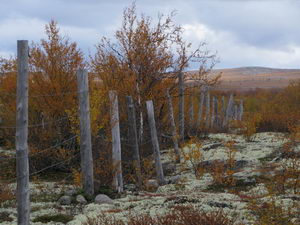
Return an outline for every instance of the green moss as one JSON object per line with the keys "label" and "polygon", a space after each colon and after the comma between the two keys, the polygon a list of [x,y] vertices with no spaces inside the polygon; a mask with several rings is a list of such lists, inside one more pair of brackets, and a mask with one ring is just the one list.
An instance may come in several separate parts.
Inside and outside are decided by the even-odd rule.
{"label": "green moss", "polygon": [[72,216],[64,214],[57,214],[53,215],[44,215],[37,217],[32,221],[35,222],[39,222],[43,223],[54,222],[60,222],[65,224],[71,221],[73,218]]}
{"label": "green moss", "polygon": [[208,191],[217,192],[224,192],[225,190],[232,191],[247,191],[252,187],[253,187],[258,183],[254,182],[246,182],[242,180],[237,180],[235,184],[236,185],[231,186],[226,184],[213,184],[208,186],[206,190]]}
{"label": "green moss", "polygon": [[9,216],[11,215],[7,212],[0,212],[0,223],[5,222],[11,222],[14,220]]}
{"label": "green moss", "polygon": [[57,201],[60,196],[59,194],[51,193],[43,193],[38,195],[34,195],[31,197],[31,201],[34,202],[52,202]]}

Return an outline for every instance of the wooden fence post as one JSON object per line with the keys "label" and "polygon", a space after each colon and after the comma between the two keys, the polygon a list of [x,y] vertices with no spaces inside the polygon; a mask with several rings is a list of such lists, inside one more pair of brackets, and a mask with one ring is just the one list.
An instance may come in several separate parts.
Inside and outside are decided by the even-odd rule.
{"label": "wooden fence post", "polygon": [[238,117],[239,111],[239,109],[237,104],[234,104],[234,120],[238,120],[238,119],[239,115]]}
{"label": "wooden fence post", "polygon": [[212,129],[214,128],[215,116],[215,96],[213,96],[212,99],[212,103],[211,118],[211,125],[210,125]]}
{"label": "wooden fence post", "polygon": [[232,119],[233,113],[233,103],[234,105],[233,95],[231,94],[229,99],[228,102],[226,112],[224,123],[223,124],[225,128],[228,124],[230,119]]}
{"label": "wooden fence post", "polygon": [[85,194],[89,196],[93,196],[94,192],[94,188],[93,165],[92,148],[91,139],[90,116],[89,94],[88,75],[87,71],[83,69],[79,69],[77,72],[77,82],[78,88],[79,104],[80,126],[80,143],[81,161],[81,165],[83,177],[83,187]]}
{"label": "wooden fence post", "polygon": [[239,118],[238,118],[241,122],[242,120],[244,108],[243,110],[243,100],[240,101],[239,110]]}
{"label": "wooden fence post", "polygon": [[111,118],[111,122],[112,142],[112,157],[114,174],[113,177],[113,186],[117,192],[123,192],[123,179],[122,175],[121,154],[121,146],[120,133],[119,120],[118,99],[116,91],[109,91],[109,97],[111,105],[110,110]]}
{"label": "wooden fence post", "polygon": [[213,100],[214,108],[214,116],[215,116],[213,124],[214,128],[218,129],[219,127],[218,128],[219,120],[220,120],[219,117],[218,102],[218,98],[216,97],[214,97],[214,102]]}
{"label": "wooden fence post", "polygon": [[167,98],[169,113],[169,117],[171,128],[172,139],[174,147],[174,151],[176,156],[176,162],[180,162],[180,154],[178,144],[178,138],[176,128],[174,117],[173,107],[172,103],[172,99],[169,92],[169,90],[168,88],[166,94]]}
{"label": "wooden fence post", "polygon": [[194,106],[193,97],[193,93],[190,93],[189,112],[189,135],[192,135],[192,131],[194,126]]}
{"label": "wooden fence post", "polygon": [[198,111],[197,126],[197,131],[201,125],[203,110],[204,98],[205,96],[203,91],[201,91],[199,105]]}
{"label": "wooden fence post", "polygon": [[226,114],[226,109],[225,96],[222,96],[222,102],[221,111],[222,109],[221,114],[222,120],[221,121],[223,122],[219,123],[222,125],[220,125],[221,127],[224,126],[225,122]]}
{"label": "wooden fence post", "polygon": [[130,142],[129,142],[131,147],[133,151],[133,163],[136,171],[136,175],[138,180],[138,185],[140,189],[142,185],[141,167],[139,150],[137,134],[136,119],[136,115],[135,108],[133,100],[131,96],[126,96],[126,100],[128,112],[128,119],[129,133],[129,137],[128,137]]}
{"label": "wooden fence post", "polygon": [[206,129],[209,129],[210,125],[209,127],[210,123],[210,95],[209,91],[207,91],[206,96]]}
{"label": "wooden fence post", "polygon": [[151,133],[151,138],[153,147],[155,162],[156,172],[159,185],[160,184],[165,184],[166,182],[164,176],[163,170],[161,162],[159,144],[157,134],[157,132],[155,122],[154,111],[153,104],[152,100],[150,100],[146,102],[148,117],[149,124]]}
{"label": "wooden fence post", "polygon": [[184,127],[185,122],[184,119],[184,88],[185,90],[184,83],[184,74],[185,73],[181,72],[179,74],[179,131],[180,141],[183,142],[184,140],[184,134],[185,136]]}
{"label": "wooden fence post", "polygon": [[17,191],[16,195],[17,199],[17,209],[18,225],[29,225],[30,217],[30,204],[29,181],[29,173],[28,150],[28,87],[28,57],[29,53],[28,42],[27,40],[19,40],[17,43],[17,102],[16,107],[17,111],[16,120],[16,154],[17,160],[16,164],[17,174]]}

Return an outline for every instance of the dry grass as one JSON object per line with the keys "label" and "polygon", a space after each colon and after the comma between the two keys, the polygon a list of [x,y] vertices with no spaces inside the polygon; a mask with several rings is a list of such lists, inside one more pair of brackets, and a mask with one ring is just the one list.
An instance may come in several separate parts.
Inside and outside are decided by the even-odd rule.
{"label": "dry grass", "polygon": [[232,225],[237,224],[235,218],[231,218],[225,213],[221,210],[214,212],[205,213],[200,211],[192,206],[177,206],[172,208],[169,212],[164,215],[157,215],[155,218],[145,214],[143,215],[128,215],[128,223],[126,223],[113,217],[109,217],[105,215],[101,215],[96,219],[89,219],[85,225],[126,225],[124,224],[133,225],[200,225],[198,224],[205,225]]}

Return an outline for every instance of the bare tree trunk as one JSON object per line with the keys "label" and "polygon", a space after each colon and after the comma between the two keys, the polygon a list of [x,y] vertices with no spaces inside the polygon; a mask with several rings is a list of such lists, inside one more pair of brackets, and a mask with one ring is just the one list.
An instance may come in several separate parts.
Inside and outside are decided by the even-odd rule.
{"label": "bare tree trunk", "polygon": [[79,95],[79,103],[80,125],[80,143],[81,159],[81,163],[83,178],[83,188],[86,195],[91,196],[94,194],[94,188],[93,165],[92,150],[91,139],[90,116],[89,94],[88,79],[88,74],[86,70],[80,69],[77,72],[77,80]]}
{"label": "bare tree trunk", "polygon": [[17,174],[17,191],[16,195],[17,199],[17,209],[18,225],[29,225],[30,217],[30,202],[29,179],[29,173],[28,150],[28,85],[28,57],[29,53],[28,42],[27,40],[19,40],[17,43],[17,102],[16,107],[17,111],[16,120],[16,154],[17,160],[16,164]]}
{"label": "bare tree trunk", "polygon": [[184,134],[185,136],[184,127],[184,88],[185,90],[184,83],[184,75],[182,71],[180,74],[179,72],[179,131],[180,141],[183,142],[184,140]]}
{"label": "bare tree trunk", "polygon": [[202,119],[203,110],[204,98],[205,96],[203,91],[201,91],[200,99],[199,104],[198,112],[197,127],[197,131],[201,125]]}
{"label": "bare tree trunk", "polygon": [[113,186],[117,192],[123,192],[123,180],[122,175],[121,154],[121,147],[120,134],[119,119],[118,100],[117,93],[114,91],[109,91],[109,96],[111,104],[111,111],[110,109],[111,117],[111,121],[112,141],[112,151],[113,167],[114,171],[113,182]]}
{"label": "bare tree trunk", "polygon": [[153,147],[155,162],[156,172],[159,185],[160,184],[165,184],[166,182],[164,176],[162,165],[161,161],[159,144],[158,140],[156,127],[155,122],[154,111],[153,104],[152,100],[146,102],[148,115],[148,119],[151,133],[151,138]]}
{"label": "bare tree trunk", "polygon": [[142,185],[141,166],[139,150],[137,134],[136,123],[136,116],[134,104],[133,100],[131,96],[126,96],[126,99],[128,111],[128,116],[129,134],[129,138],[128,136],[133,152],[133,162],[136,172],[138,186],[140,189]]}
{"label": "bare tree trunk", "polygon": [[209,129],[210,125],[210,95],[209,91],[207,91],[206,96],[206,129]]}
{"label": "bare tree trunk", "polygon": [[138,138],[140,145],[143,141],[144,127],[143,115],[142,108],[141,97],[139,83],[137,83],[136,86],[138,102],[139,116],[139,133]]}
{"label": "bare tree trunk", "polygon": [[172,138],[173,143],[174,147],[174,151],[176,156],[176,162],[180,162],[180,154],[178,144],[178,138],[176,130],[176,126],[175,123],[173,110],[172,99],[169,92],[169,90],[168,88],[166,93],[168,105],[169,111],[169,116],[171,128]]}

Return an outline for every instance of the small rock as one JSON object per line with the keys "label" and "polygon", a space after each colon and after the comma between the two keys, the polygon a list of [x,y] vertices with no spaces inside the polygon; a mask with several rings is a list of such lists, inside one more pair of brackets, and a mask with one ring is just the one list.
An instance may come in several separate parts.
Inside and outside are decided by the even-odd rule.
{"label": "small rock", "polygon": [[80,204],[87,204],[87,201],[83,195],[77,195],[76,198],[76,202]]}
{"label": "small rock", "polygon": [[220,202],[211,201],[207,203],[209,206],[213,207],[224,208],[228,208],[232,209],[233,208],[232,205],[226,203]]}
{"label": "small rock", "polygon": [[215,149],[223,145],[221,144],[223,143],[211,143],[213,144],[208,144],[202,147],[203,152],[204,151],[208,151],[212,149]]}
{"label": "small rock", "polygon": [[76,192],[76,190],[72,189],[68,189],[70,190],[65,191],[65,195],[68,196],[73,196]]}
{"label": "small rock", "polygon": [[151,179],[147,181],[146,182],[146,188],[151,191],[156,191],[158,189],[159,185],[157,181],[158,180]]}
{"label": "small rock", "polygon": [[71,197],[69,196],[63,195],[65,196],[60,197],[58,201],[61,205],[70,205],[72,201]]}
{"label": "small rock", "polygon": [[106,195],[104,194],[100,194],[96,196],[95,199],[95,203],[98,204],[113,204],[113,200]]}
{"label": "small rock", "polygon": [[137,191],[137,186],[134,184],[126,184],[128,185],[124,185],[124,190],[133,192],[136,191]]}
{"label": "small rock", "polygon": [[171,184],[176,184],[180,181],[181,177],[180,175],[175,175],[177,176],[172,176],[168,179],[168,183]]}
{"label": "small rock", "polygon": [[176,172],[176,165],[170,162],[166,162],[162,164],[162,168],[163,168],[164,175],[168,175],[172,174]]}

